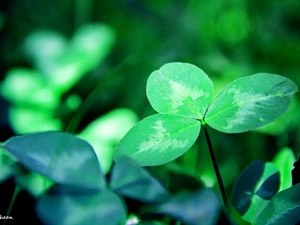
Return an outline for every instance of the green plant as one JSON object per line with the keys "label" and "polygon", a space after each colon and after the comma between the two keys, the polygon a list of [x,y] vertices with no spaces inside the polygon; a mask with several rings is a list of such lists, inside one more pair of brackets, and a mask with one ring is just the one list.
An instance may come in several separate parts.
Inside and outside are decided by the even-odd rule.
{"label": "green plant", "polygon": [[[22,46],[23,51],[33,66],[33,69],[19,67],[11,68],[7,73],[4,80],[0,83],[0,95],[12,103],[9,110],[9,121],[12,128],[17,134],[22,134],[41,131],[54,130],[60,130],[64,129],[63,120],[77,110],[82,101],[81,96],[75,93],[70,93],[70,89],[89,72],[95,70],[109,54],[115,41],[115,33],[109,26],[99,23],[94,23],[90,24],[86,24],[78,29],[70,41],[60,33],[50,30],[36,30],[29,34],[25,39]],[[78,121],[73,121],[71,129],[75,129]]]}
{"label": "green plant", "polygon": [[[213,100],[213,83],[203,71],[195,66],[187,63],[169,63],[151,74],[147,83],[147,96],[152,106],[158,113],[142,120],[131,129],[116,146],[114,154],[115,164],[109,172],[110,176],[107,180],[102,171],[102,166],[92,146],[87,142],[73,135],[55,131],[35,133],[12,138],[0,145],[3,150],[1,156],[9,162],[8,167],[18,162],[28,170],[43,176],[49,180],[41,184],[43,190],[37,204],[37,213],[43,222],[47,224],[77,225],[84,224],[118,224],[166,224],[172,222],[178,224],[183,223],[193,225],[203,224],[212,225],[216,223],[221,207],[216,193],[210,188],[206,188],[201,181],[185,173],[179,167],[159,167],[159,173],[155,172],[155,167],[144,168],[140,166],[158,166],[174,160],[190,149],[197,139],[202,128],[204,131],[211,157],[219,184],[226,212],[233,223],[244,224],[277,224],[298,222],[299,204],[300,200],[298,195],[300,183],[288,188],[290,180],[286,174],[290,174],[291,163],[294,159],[290,149],[283,149],[274,160],[274,164],[256,161],[249,165],[236,182],[231,203],[227,196],[219,170],[208,131],[208,126],[225,133],[236,133],[249,131],[268,124],[285,112],[294,93],[298,91],[296,85],[288,79],[281,76],[263,73],[237,79],[228,85]],[[138,200],[144,204],[137,217],[133,215],[128,216],[125,202],[122,198]],[[86,135],[97,131],[96,127],[92,125],[78,136],[93,142],[100,136]],[[178,176],[183,180],[189,180],[193,191],[186,191],[185,183],[176,183]],[[274,209],[274,204],[285,202]],[[279,159],[283,157],[287,158],[286,162]],[[16,188],[17,194],[21,185]],[[280,177],[279,170],[284,176]],[[119,134],[115,139],[120,139]],[[253,179],[247,180],[252,175]],[[21,169],[21,173],[27,173]]]}
{"label": "green plant", "polygon": [[[273,121],[285,112],[288,107],[291,98],[298,89],[295,84],[288,79],[277,75],[262,73],[237,79],[231,83],[226,87],[212,100],[213,92],[213,84],[207,75],[200,69],[195,66],[184,63],[171,63],[165,65],[150,75],[147,84],[147,96],[152,106],[159,114],[153,115],[143,120],[130,130],[117,146],[115,152],[115,161],[125,156],[133,159],[142,166],[152,166],[166,163],[177,158],[190,149],[196,140],[202,127],[204,130],[212,160],[221,191],[224,203],[226,209],[230,211],[229,214],[233,213],[231,205],[228,201],[222,179],[218,167],[208,132],[207,125],[219,131],[227,133],[239,133],[249,131],[263,126]],[[284,193],[292,193],[297,191],[296,187]],[[275,216],[269,213],[268,221],[271,221]],[[274,190],[268,198],[271,198],[278,192]],[[257,223],[262,219],[258,216],[257,220],[251,222]],[[263,191],[268,191],[263,185]],[[296,201],[293,206],[297,205],[299,201]],[[257,211],[256,214],[265,213]],[[279,188],[275,185],[275,190]]]}

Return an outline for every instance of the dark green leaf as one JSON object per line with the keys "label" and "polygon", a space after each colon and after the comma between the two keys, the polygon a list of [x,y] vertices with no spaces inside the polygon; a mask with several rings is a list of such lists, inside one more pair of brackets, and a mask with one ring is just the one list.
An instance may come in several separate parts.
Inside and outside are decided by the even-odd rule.
{"label": "dark green leaf", "polygon": [[13,137],[4,143],[3,148],[5,149],[17,158],[22,165],[28,169],[52,179],[56,182],[60,184],[96,189],[102,188],[105,184],[96,155],[91,146],[86,142],[72,135],[66,133],[50,131],[52,132],[46,132],[24,135],[25,136]]}
{"label": "dark green leaf", "polygon": [[120,195],[121,195],[138,200],[145,202],[161,202],[165,200],[170,197],[166,189],[153,177],[144,169],[139,166],[131,160],[127,158],[119,159],[115,164],[112,170],[111,180],[110,185],[111,189]]}
{"label": "dark green leaf", "polygon": [[171,193],[177,193],[185,191],[195,191],[200,190],[200,189],[205,187],[204,183],[199,179],[194,174],[190,173],[181,166],[177,166],[174,162],[174,164],[170,165],[170,163],[168,168],[170,172],[169,173],[170,179],[168,189]]}
{"label": "dark green leaf", "polygon": [[258,215],[254,222],[255,225],[280,225],[284,224],[289,225],[293,225],[300,221],[300,216],[299,218],[300,210],[300,184],[295,185],[290,188],[280,192],[272,198],[272,199],[262,212]]}
{"label": "dark green leaf", "polygon": [[191,193],[185,192],[179,194],[175,196],[169,201],[159,206],[154,210],[156,213],[168,215],[189,225],[212,225],[216,224],[221,207],[219,200],[215,192],[210,189],[203,189],[196,192]]}
{"label": "dark green leaf", "polygon": [[37,205],[36,211],[41,220],[46,224],[51,225],[100,225],[98,224],[117,225],[124,224],[126,217],[126,209],[121,199],[114,193],[107,189],[103,189],[100,191],[93,193],[70,191],[63,190],[59,191],[51,191],[43,197],[40,200]]}
{"label": "dark green leaf", "polygon": [[243,218],[248,221],[252,222],[256,216],[257,212],[266,206],[270,199],[278,192],[280,184],[280,178],[279,173],[277,169],[274,164],[270,163],[265,163],[259,160],[255,160],[244,170],[236,182],[234,187],[232,199],[232,205]]}
{"label": "dark green leaf", "polygon": [[279,172],[277,172],[273,174],[268,178],[264,182],[261,186],[256,192],[255,194],[259,196],[261,198],[267,200],[271,200],[272,197],[278,192],[280,184],[280,179]]}

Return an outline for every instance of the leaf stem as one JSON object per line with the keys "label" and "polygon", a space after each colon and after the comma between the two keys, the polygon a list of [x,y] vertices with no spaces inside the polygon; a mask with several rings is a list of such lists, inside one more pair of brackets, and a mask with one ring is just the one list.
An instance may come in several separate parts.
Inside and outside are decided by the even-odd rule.
{"label": "leaf stem", "polygon": [[223,182],[219,169],[215,155],[213,149],[210,138],[208,132],[207,125],[202,123],[202,126],[204,130],[205,135],[209,150],[213,165],[217,179],[218,183],[221,193],[224,205],[226,210],[228,210],[229,206],[228,203],[227,196]]}
{"label": "leaf stem", "polygon": [[[7,211],[6,214],[7,218],[10,214],[16,199],[21,190],[20,186],[17,185],[15,188],[12,198]],[[3,225],[5,225],[8,220],[4,220]]]}
{"label": "leaf stem", "polygon": [[232,206],[228,199],[225,189],[225,188],[219,169],[212,145],[209,135],[206,123],[205,121],[201,121],[201,124],[204,131],[208,146],[210,154],[214,168],[218,183],[221,193],[224,205],[224,209],[225,213],[228,217],[228,218],[233,224],[244,225],[249,225],[250,223],[243,219]]}

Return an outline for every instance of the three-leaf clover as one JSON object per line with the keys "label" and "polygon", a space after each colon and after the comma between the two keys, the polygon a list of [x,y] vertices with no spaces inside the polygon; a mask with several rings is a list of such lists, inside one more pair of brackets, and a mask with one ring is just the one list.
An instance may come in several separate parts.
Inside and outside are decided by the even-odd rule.
{"label": "three-leaf clover", "polygon": [[163,164],[173,160],[177,158],[187,151],[195,142],[200,132],[202,126],[208,125],[219,131],[227,133],[239,133],[249,131],[265,125],[273,121],[285,112],[294,93],[298,91],[297,87],[293,82],[286,78],[278,75],[263,73],[253,75],[240,78],[234,81],[227,86],[213,99],[213,83],[203,70],[191,64],[178,62],[165,64],[158,70],[153,72],[148,79],[147,84],[146,93],[151,105],[158,113],[144,119],[131,129],[119,143],[116,147],[114,157],[116,161],[125,156],[130,157],[142,166],[153,166]]}

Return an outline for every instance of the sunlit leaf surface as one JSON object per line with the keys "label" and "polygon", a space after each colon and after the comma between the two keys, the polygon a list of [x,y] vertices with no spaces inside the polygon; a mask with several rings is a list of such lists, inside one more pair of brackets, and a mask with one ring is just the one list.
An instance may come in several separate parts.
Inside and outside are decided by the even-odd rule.
{"label": "sunlit leaf surface", "polygon": [[167,63],[158,70],[153,72],[148,79],[147,86],[147,95],[151,105],[157,112],[175,114],[200,119],[202,119],[206,110],[212,99],[213,85],[208,76],[200,69],[192,64],[184,63]]}
{"label": "sunlit leaf surface", "polygon": [[220,92],[213,101],[209,108],[205,117],[206,122],[212,127],[222,132],[231,133],[238,133],[252,130],[267,124],[278,118],[281,115],[287,110],[290,101],[294,93],[298,91],[297,86],[290,80],[282,76],[264,73],[261,73],[250,76],[243,77],[236,80],[231,83]]}
{"label": "sunlit leaf surface", "polygon": [[55,91],[47,79],[41,74],[35,71],[24,68],[14,68],[7,73],[5,78],[0,87],[1,87],[0,91],[2,96],[8,100],[16,104],[21,104],[29,106],[34,107],[42,108],[50,110],[56,108],[59,104],[60,100],[60,96]]}
{"label": "sunlit leaf surface", "polygon": [[24,174],[20,174],[16,177],[16,181],[18,185],[28,192],[33,196],[36,198],[40,197],[42,195],[52,186],[54,182],[51,180],[41,175],[36,173],[30,172],[31,173]]}
{"label": "sunlit leaf surface", "polygon": [[91,144],[94,149],[96,153],[101,166],[101,168],[104,174],[108,173],[113,161],[114,147],[129,130],[137,123],[138,119],[136,114],[131,110],[124,108],[120,108],[111,111],[104,115],[96,119],[86,126],[83,131],[78,134],[77,136],[85,140]]}
{"label": "sunlit leaf surface", "polygon": [[296,160],[293,152],[290,148],[285,147],[280,150],[275,157],[274,156],[273,162],[276,166],[278,169],[280,173],[280,178],[281,182],[280,186],[280,190],[283,190],[288,188],[292,186],[292,174],[291,172],[293,168],[293,164],[295,161]]}
{"label": "sunlit leaf surface", "polygon": [[13,130],[18,134],[23,134],[37,132],[48,131],[61,130],[62,128],[62,122],[58,119],[53,117],[53,112],[49,111],[42,110],[38,110],[33,108],[27,107],[11,106],[9,110],[9,118],[10,124]]}
{"label": "sunlit leaf surface", "polygon": [[131,158],[142,166],[151,166],[163,164],[178,158],[192,146],[196,140],[200,131],[200,122],[196,120],[180,116],[168,114],[157,114],[146,118],[141,121],[129,131],[116,147],[114,155],[114,159],[117,160],[125,156]]}

